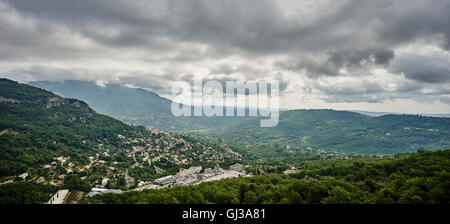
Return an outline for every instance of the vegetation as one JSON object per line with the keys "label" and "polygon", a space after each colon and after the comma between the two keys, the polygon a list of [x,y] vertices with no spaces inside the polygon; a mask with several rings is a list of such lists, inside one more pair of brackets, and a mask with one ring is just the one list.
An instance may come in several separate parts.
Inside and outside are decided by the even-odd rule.
{"label": "vegetation", "polygon": [[290,176],[277,174],[260,175],[249,178],[239,178],[203,183],[199,185],[178,187],[168,189],[127,192],[122,194],[108,194],[87,198],[88,203],[188,203],[208,203],[231,204],[235,203],[254,204],[259,203],[332,204],[390,204],[394,203],[407,204],[425,203],[429,204],[450,203],[450,150],[432,152],[423,152],[386,159],[365,158],[353,160],[323,161],[317,160],[307,162],[307,166],[299,172]]}
{"label": "vegetation", "polygon": [[51,198],[52,194],[57,191],[57,187],[47,184],[39,184],[31,182],[25,181],[21,181],[10,184],[0,185],[0,204],[41,204],[47,202]]}
{"label": "vegetation", "polygon": [[64,181],[64,188],[69,190],[72,191],[76,191],[89,192],[91,188],[91,187],[88,181],[82,179],[76,175],[72,175],[74,174],[67,176]]}

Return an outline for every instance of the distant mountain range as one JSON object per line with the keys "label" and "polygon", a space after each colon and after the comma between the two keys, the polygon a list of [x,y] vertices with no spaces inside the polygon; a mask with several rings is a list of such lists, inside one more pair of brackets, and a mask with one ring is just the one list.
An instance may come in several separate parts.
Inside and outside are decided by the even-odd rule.
{"label": "distant mountain range", "polygon": [[45,81],[33,82],[29,82],[28,84],[54,92],[62,96],[79,99],[88,103],[92,108],[98,112],[115,118],[130,124],[146,126],[150,125],[157,128],[168,131],[186,131],[203,129],[218,126],[224,126],[247,119],[246,117],[208,117],[204,116],[200,117],[177,117],[172,114],[171,109],[172,100],[161,97],[157,94],[140,88],[131,88],[116,84],[107,84],[103,87],[97,85],[93,82],[66,80],[68,81],[52,82]]}
{"label": "distant mountain range", "polygon": [[[368,111],[356,110],[352,110],[352,112],[355,112],[371,116],[380,116],[392,114],[398,115],[402,115],[402,113],[388,112],[376,112]],[[443,114],[435,113],[420,113],[414,114],[408,113],[404,115],[419,115],[433,117],[443,117],[450,118],[450,113],[441,113]]]}

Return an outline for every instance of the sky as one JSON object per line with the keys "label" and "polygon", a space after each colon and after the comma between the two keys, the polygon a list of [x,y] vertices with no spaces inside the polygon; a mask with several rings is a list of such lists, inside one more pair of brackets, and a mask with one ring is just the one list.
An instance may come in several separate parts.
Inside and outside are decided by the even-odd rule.
{"label": "sky", "polygon": [[280,106],[286,109],[313,108],[328,108],[342,110],[362,110],[407,113],[450,113],[450,0],[271,0],[185,0],[181,1],[167,0],[0,0],[0,76],[23,82],[47,80],[51,81],[70,80],[94,81],[100,85],[115,83],[148,89],[170,99],[171,85],[177,81],[193,82],[194,76],[199,76],[206,80],[229,81],[245,81],[276,80],[280,82]]}

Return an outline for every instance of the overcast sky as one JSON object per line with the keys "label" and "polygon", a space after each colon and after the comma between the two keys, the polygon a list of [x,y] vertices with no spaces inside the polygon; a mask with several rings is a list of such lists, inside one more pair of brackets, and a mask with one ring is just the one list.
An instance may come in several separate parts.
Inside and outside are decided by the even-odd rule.
{"label": "overcast sky", "polygon": [[223,81],[227,80],[254,81],[265,79],[280,80],[282,93],[281,106],[285,108],[324,108],[416,113],[450,113],[450,0],[288,0],[284,1],[244,0],[181,0],[177,1],[119,0],[0,0],[0,76],[20,81],[55,80],[73,79],[125,84],[152,90],[170,98],[170,83],[179,80],[192,81],[194,75],[199,75],[207,79]]}

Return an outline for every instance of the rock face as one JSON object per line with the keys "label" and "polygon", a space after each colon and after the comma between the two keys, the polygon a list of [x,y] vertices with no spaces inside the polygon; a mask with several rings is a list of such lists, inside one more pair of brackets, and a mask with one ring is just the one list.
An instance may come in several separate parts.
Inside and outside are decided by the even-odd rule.
{"label": "rock face", "polygon": [[4,98],[6,97],[0,96],[0,103],[20,103],[18,100],[14,99]]}
{"label": "rock face", "polygon": [[57,97],[51,97],[53,98],[49,98],[46,106],[46,109],[49,109],[53,107],[58,106],[62,104],[62,100],[61,100]]}
{"label": "rock face", "polygon": [[85,103],[85,102],[75,99],[71,99],[59,97],[52,97],[47,100],[46,109],[50,109],[50,108],[62,105],[68,105],[85,110],[85,111],[89,110],[88,104]]}

